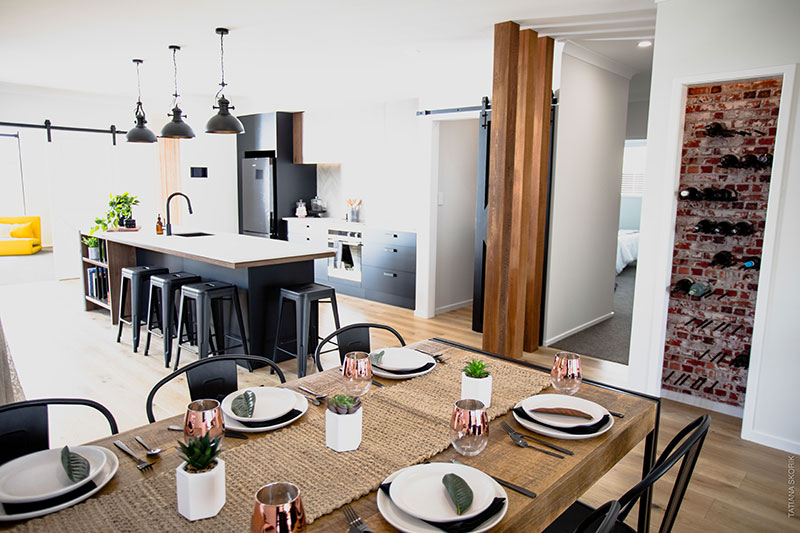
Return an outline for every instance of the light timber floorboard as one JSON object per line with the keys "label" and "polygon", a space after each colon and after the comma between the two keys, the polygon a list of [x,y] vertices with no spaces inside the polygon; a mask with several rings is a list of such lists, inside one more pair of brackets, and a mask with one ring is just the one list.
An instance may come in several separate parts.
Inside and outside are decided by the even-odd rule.
{"label": "light timber floorboard", "polygon": [[[132,353],[130,328],[125,326],[122,344],[114,343],[116,333],[105,311],[84,312],[79,280],[0,286],[0,315],[25,394],[29,398],[60,396],[87,397],[101,402],[114,413],[122,430],[146,424],[145,397],[154,383],[170,372],[164,368],[162,351],[155,337],[149,357]],[[712,413],[712,425],[673,531],[683,532],[776,531],[800,531],[800,518],[787,518],[789,454],[739,439],[740,419]],[[393,325],[409,343],[436,336],[475,346],[481,346],[481,335],[470,330],[471,308],[463,308],[428,320],[416,318],[410,310],[338,295],[342,323],[375,322]],[[62,407],[51,409],[52,445],[80,443],[107,435],[104,418],[80,408]],[[640,479],[643,445],[639,446],[580,498],[595,506],[620,496]],[[707,411],[694,406],[663,400],[659,451],[680,428]],[[188,400],[185,381],[163,388],[156,399],[156,418],[182,412]],[[625,366],[585,357],[584,376],[603,382],[624,380]],[[653,531],[657,530],[663,508],[667,503],[674,475],[669,473],[655,491]],[[261,370],[250,374],[240,370],[241,384],[275,383],[276,378]],[[524,354],[526,359],[549,366],[554,350],[542,349],[534,354]],[[329,306],[321,305],[320,317],[323,334],[333,330]],[[282,363],[288,379],[294,378],[297,364],[293,360]],[[375,336],[373,344],[389,343],[389,337]],[[184,364],[195,359],[194,354],[181,354]]]}

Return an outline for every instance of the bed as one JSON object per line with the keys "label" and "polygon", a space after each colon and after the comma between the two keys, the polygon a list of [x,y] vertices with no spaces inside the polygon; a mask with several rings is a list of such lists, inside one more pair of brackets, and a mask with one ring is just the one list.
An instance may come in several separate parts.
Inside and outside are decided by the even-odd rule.
{"label": "bed", "polygon": [[637,230],[619,230],[618,233],[616,261],[616,274],[619,275],[626,266],[638,259],[639,236],[640,232]]}

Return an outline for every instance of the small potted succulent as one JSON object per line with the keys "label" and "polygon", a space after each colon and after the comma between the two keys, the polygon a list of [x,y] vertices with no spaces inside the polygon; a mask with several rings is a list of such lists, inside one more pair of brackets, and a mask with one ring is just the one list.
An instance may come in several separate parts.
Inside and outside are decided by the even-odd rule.
{"label": "small potted succulent", "polygon": [[210,440],[208,434],[198,438],[190,439],[187,445],[178,441],[181,458],[185,461],[176,468],[176,477],[178,510],[181,515],[191,521],[212,517],[218,514],[226,502],[225,477],[225,463],[217,457],[221,450],[220,445],[220,436]]}
{"label": "small potted succulent", "polygon": [[327,399],[326,422],[326,446],[338,452],[350,451],[358,448],[361,442],[362,434],[362,422],[363,414],[361,408],[362,404],[360,398],[340,394]]}
{"label": "small potted succulent", "polygon": [[472,360],[467,366],[463,368],[462,374],[461,399],[476,399],[482,402],[486,408],[491,407],[492,383],[492,377],[488,371],[487,366],[483,361],[477,360]]}
{"label": "small potted succulent", "polygon": [[95,232],[93,228],[89,236],[82,237],[83,243],[87,246],[88,250],[88,255],[89,259],[96,260],[100,260],[101,256],[100,255],[99,239],[90,235]]}

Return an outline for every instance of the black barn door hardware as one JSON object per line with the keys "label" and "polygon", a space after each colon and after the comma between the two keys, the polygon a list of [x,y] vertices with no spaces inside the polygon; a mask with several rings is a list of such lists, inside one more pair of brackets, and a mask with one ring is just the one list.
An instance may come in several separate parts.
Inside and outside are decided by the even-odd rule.
{"label": "black barn door hardware", "polygon": [[34,124],[7,122],[0,122],[0,126],[5,126],[19,128],[46,129],[47,142],[52,142],[52,130],[90,133],[94,133],[111,134],[113,145],[116,145],[116,136],[127,134],[126,130],[118,130],[114,124],[107,129],[84,128],[65,126],[54,126],[49,119],[46,119],[43,124]]}

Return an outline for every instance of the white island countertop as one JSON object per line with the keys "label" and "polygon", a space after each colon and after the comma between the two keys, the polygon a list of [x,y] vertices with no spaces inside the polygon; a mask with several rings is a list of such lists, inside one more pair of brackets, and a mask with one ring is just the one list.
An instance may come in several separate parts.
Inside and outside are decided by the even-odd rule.
{"label": "white island countertop", "polygon": [[174,233],[190,233],[189,229],[175,229],[172,236],[157,235],[151,230],[142,230],[135,232],[124,231],[99,233],[95,236],[111,242],[195,260],[235,269],[305,261],[334,256],[333,252],[318,246],[237,234],[208,231],[210,235],[194,237],[179,236]]}

